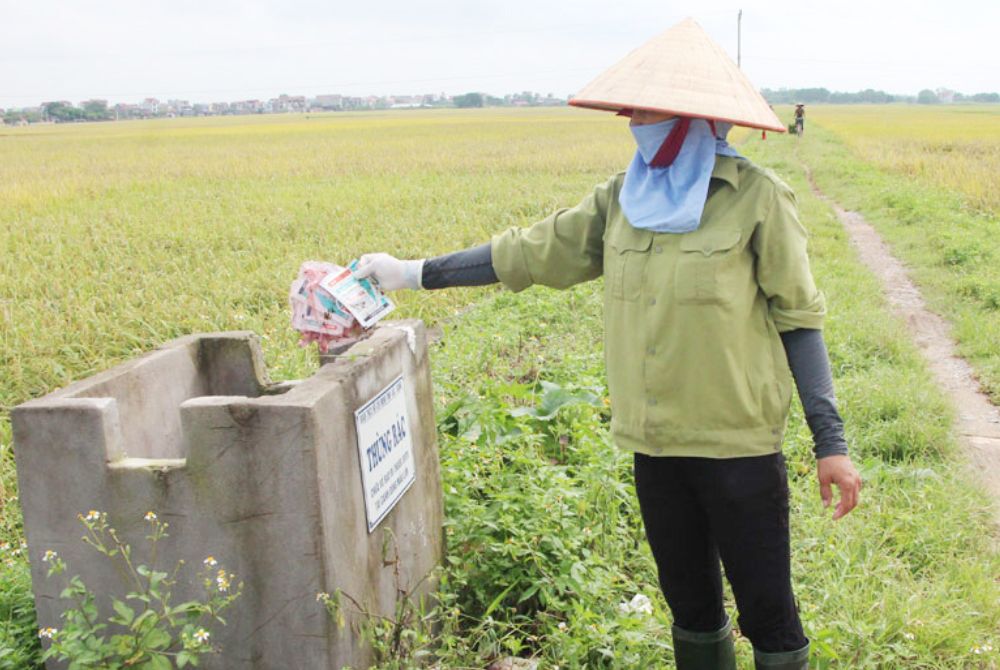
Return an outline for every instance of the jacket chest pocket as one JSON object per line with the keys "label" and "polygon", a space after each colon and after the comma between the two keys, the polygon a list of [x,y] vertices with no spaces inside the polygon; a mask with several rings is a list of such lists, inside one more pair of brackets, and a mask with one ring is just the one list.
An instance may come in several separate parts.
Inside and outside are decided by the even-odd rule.
{"label": "jacket chest pocket", "polygon": [[728,302],[734,289],[730,280],[733,275],[738,261],[741,230],[715,230],[701,232],[682,238],[679,245],[680,252],[676,266],[675,284],[678,304],[724,304]]}
{"label": "jacket chest pocket", "polygon": [[650,231],[635,228],[626,222],[616,226],[608,232],[605,242],[604,267],[606,290],[612,298],[625,301],[636,301],[641,293],[646,263],[653,236]]}

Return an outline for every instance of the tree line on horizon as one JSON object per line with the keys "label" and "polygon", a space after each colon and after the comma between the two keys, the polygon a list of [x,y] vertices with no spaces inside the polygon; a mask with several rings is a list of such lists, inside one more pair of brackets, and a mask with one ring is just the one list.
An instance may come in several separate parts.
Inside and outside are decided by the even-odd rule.
{"label": "tree line on horizon", "polygon": [[943,88],[922,90],[916,95],[907,95],[891,94],[881,90],[870,89],[854,92],[838,92],[820,87],[809,88],[781,89],[776,90],[764,88],[761,92],[769,104],[848,104],[867,103],[874,104],[901,103],[933,104],[972,103],[1000,103],[1000,93],[978,93],[969,95]]}
{"label": "tree line on horizon", "polygon": [[[985,103],[1000,103],[1000,93],[986,92],[969,95],[943,88],[921,90],[916,96],[893,94],[871,88],[855,92],[836,92],[823,87],[786,89],[762,89],[761,93],[769,104],[866,104],[912,103],[923,104]],[[113,120],[115,115],[104,100],[90,100],[76,106],[66,102],[43,103],[39,108],[30,111],[21,109],[0,110],[0,122],[11,124],[49,120],[59,122]],[[500,98],[485,93],[471,92],[465,94],[453,96],[445,106],[468,108],[511,106],[511,95]],[[551,105],[564,100],[534,93],[526,92],[520,96],[528,96],[519,102],[530,105]]]}
{"label": "tree line on horizon", "polygon": [[[0,109],[0,122],[12,125],[43,122],[58,122],[112,121],[118,119],[118,105],[111,107],[106,100],[86,100],[78,105],[65,101],[45,102],[36,107],[24,108]],[[153,118],[169,116],[213,116],[227,114],[243,114],[322,111],[355,111],[393,109],[392,97],[383,96],[376,99],[343,97],[338,95],[329,97],[343,98],[343,102],[337,102],[335,107],[327,106],[318,109],[309,102],[298,108],[276,110],[272,111],[262,107],[259,101],[246,101],[257,103],[257,109],[234,108],[223,112],[208,109],[215,106],[198,103],[192,106],[186,101],[170,101],[167,103],[181,102],[186,106],[182,111],[162,110],[152,113],[140,111],[141,116],[133,116],[138,106],[128,105],[123,118]],[[565,104],[566,98],[555,97],[553,93],[543,94],[528,90],[499,97],[479,92],[471,92],[460,95],[435,97],[430,103],[425,98],[418,103],[404,105],[408,107],[455,107],[460,108],[528,106],[552,106]],[[238,105],[243,103],[224,103]]]}

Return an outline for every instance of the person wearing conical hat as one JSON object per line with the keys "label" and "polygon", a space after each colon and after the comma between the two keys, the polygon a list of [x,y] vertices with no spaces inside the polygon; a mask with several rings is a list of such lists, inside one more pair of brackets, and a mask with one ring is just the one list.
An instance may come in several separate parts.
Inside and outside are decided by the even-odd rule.
{"label": "person wearing conical hat", "polygon": [[786,129],[742,73],[693,20],[686,20],[643,45],[587,85],[569,104],[626,115],[638,149],[627,169],[600,185],[575,208],[561,210],[527,228],[510,228],[481,246],[432,259],[399,260],[383,252],[361,256],[359,275],[374,277],[386,290],[500,283],[517,292],[535,284],[561,288],[603,276],[606,356],[614,444],[634,453],[635,485],[646,534],[657,564],[660,585],[673,616],[674,660],[679,670],[735,669],[731,624],[723,605],[720,559],[735,596],[741,632],[754,646],[757,669],[807,669],[810,644],[803,632],[791,586],[787,478],[781,448],[794,380],[813,435],[821,497],[829,505],[834,484],[840,492],[833,519],[849,513],[857,504],[862,481],[850,459],[833,392],[829,362],[821,332],[826,305],[812,278],[793,192],[773,174],[744,159],[724,138],[731,124],[781,132]]}

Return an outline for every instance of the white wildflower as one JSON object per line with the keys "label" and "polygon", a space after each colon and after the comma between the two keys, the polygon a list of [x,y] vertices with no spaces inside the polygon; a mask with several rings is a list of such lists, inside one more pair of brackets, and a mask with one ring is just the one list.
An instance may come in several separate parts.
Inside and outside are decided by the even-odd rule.
{"label": "white wildflower", "polygon": [[156,514],[152,511],[148,511],[144,516],[144,520],[149,521],[154,521],[158,518]]}
{"label": "white wildflower", "polygon": [[619,604],[619,611],[626,614],[652,614],[652,604],[649,598],[643,594],[636,594],[629,603],[623,602]]}
{"label": "white wildflower", "polygon": [[205,566],[212,567],[216,566],[218,563],[215,557],[210,555],[204,559],[203,563]]}
{"label": "white wildflower", "polygon": [[43,558],[42,557],[43,562],[48,562],[55,559],[58,555],[56,551],[50,549],[45,551]]}
{"label": "white wildflower", "polygon": [[39,629],[38,634],[39,638],[43,638],[50,639],[57,633],[57,628],[49,627]]}
{"label": "white wildflower", "polygon": [[194,638],[197,642],[202,643],[207,642],[210,636],[209,632],[202,628],[199,628],[194,634]]}
{"label": "white wildflower", "polygon": [[98,521],[101,517],[101,513],[97,510],[90,510],[85,517],[85,521],[93,522]]}

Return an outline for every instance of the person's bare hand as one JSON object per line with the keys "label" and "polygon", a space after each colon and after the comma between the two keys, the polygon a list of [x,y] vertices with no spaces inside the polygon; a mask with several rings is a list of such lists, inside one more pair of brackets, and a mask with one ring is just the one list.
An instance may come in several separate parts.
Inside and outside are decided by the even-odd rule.
{"label": "person's bare hand", "polygon": [[857,506],[862,486],[862,480],[850,457],[845,455],[834,455],[819,459],[817,463],[817,472],[819,481],[821,498],[825,507],[829,507],[833,498],[832,485],[836,485],[840,493],[840,499],[835,508],[832,519],[836,520],[846,515]]}

